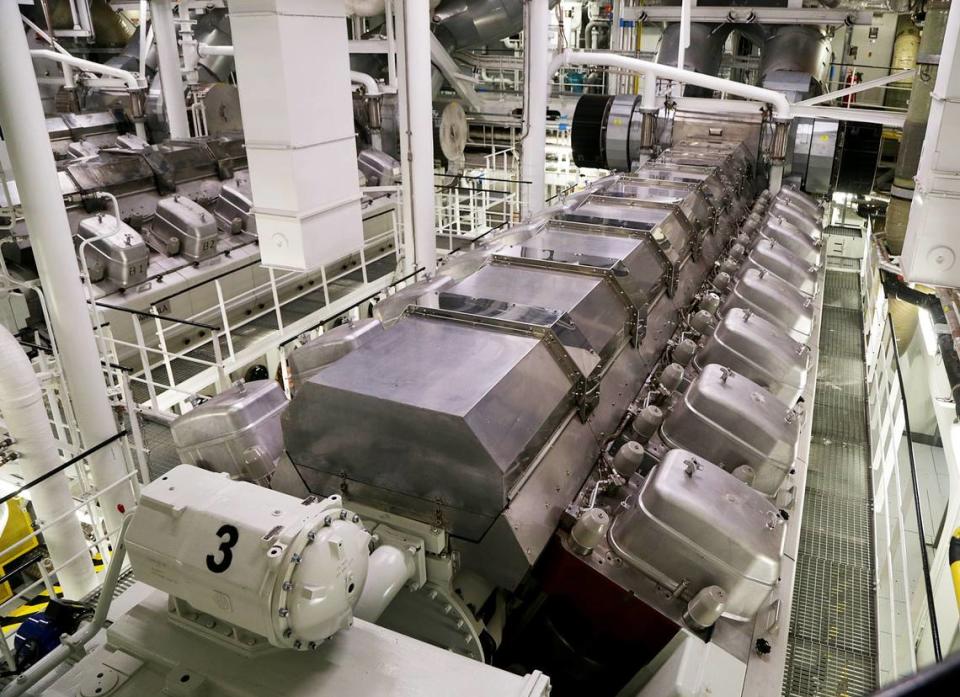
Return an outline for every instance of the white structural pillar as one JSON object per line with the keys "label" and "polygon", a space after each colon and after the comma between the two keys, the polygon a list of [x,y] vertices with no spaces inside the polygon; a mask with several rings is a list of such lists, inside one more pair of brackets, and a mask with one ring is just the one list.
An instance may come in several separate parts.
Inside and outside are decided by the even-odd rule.
{"label": "white structural pillar", "polygon": [[[0,325],[0,360],[4,368],[0,371],[0,414],[14,443],[11,447],[17,454],[22,477],[29,482],[41,477],[60,464],[59,455],[42,398],[39,380],[18,342],[6,327]],[[29,492],[39,526],[46,526],[43,536],[65,598],[79,600],[96,588],[97,582],[95,571],[78,519],[73,512],[74,504],[65,473],[59,473],[32,487]]]}
{"label": "white structural pillar", "polygon": [[171,0],[150,0],[151,19],[156,46],[163,98],[169,126],[171,139],[182,139],[190,137],[189,123],[187,115],[183,81]]}
{"label": "white structural pillar", "polygon": [[435,194],[434,190],[431,37],[431,9],[429,0],[403,0],[404,49],[405,54],[410,163],[412,199],[413,214],[414,238],[416,267],[425,269],[426,275],[432,275],[436,269]]}
{"label": "white structural pillar", "polygon": [[521,162],[521,181],[520,190],[523,203],[522,215],[525,219],[541,210],[545,204],[546,115],[551,75],[547,73],[550,60],[548,52],[548,34],[550,18],[549,0],[531,0],[527,5],[524,29],[524,48],[527,73],[525,79],[524,127],[522,131],[525,135],[522,145]]}
{"label": "white structural pillar", "polygon": [[[681,0],[680,32],[678,43],[677,68],[685,68],[685,53],[690,44],[690,31],[692,0]],[[674,88],[673,93],[676,98],[683,95],[683,87],[682,83],[677,83]]]}
{"label": "white structural pillar", "polygon": [[[52,326],[51,330],[60,347],[65,379],[84,445],[89,448],[115,436],[118,431],[109,400],[63,199],[47,130],[38,87],[25,34],[21,29],[18,3],[1,0],[0,5],[0,127],[3,131]],[[119,443],[115,440],[111,445],[101,448],[88,458],[94,485],[101,491],[126,475],[126,468]],[[100,495],[100,501],[109,532],[117,532],[122,518],[118,506],[130,511],[134,501],[130,486],[121,484]]]}

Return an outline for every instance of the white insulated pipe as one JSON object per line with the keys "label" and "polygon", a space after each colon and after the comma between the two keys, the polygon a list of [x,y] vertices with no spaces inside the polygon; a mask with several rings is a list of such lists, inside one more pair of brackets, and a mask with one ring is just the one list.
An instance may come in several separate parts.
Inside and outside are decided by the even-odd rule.
{"label": "white insulated pipe", "polygon": [[548,50],[550,15],[549,0],[530,0],[526,7],[524,34],[524,49],[526,62],[524,120],[521,160],[521,180],[529,184],[521,184],[522,218],[526,219],[543,209],[545,205],[546,189],[545,182],[547,101],[549,96],[551,77],[560,69],[549,70]]}
{"label": "white insulated pipe", "polygon": [[416,572],[412,556],[391,545],[381,545],[369,557],[367,576],[361,594],[353,611],[355,617],[370,622],[376,622],[402,588],[406,585]]}
{"label": "white insulated pipe", "polygon": [[[788,120],[792,119],[791,105],[782,93],[675,67],[614,54],[565,50],[555,54],[548,67],[546,79],[541,82],[544,101],[550,89],[550,79],[563,66],[572,65],[612,67],[623,71],[641,74],[644,78],[642,104],[643,108],[654,108],[655,83],[658,78],[672,80],[723,92],[746,99],[769,103],[777,119]],[[530,161],[523,163],[523,174],[532,178],[529,214],[533,215],[543,208],[544,191],[543,178],[535,177],[538,170],[542,173],[545,163],[544,143],[546,130],[546,117],[531,111],[530,129],[526,137],[534,143],[534,147],[529,149]]]}
{"label": "white insulated pipe", "polygon": [[234,56],[234,46],[230,45],[215,45],[200,43],[198,46],[198,55],[202,57],[213,56]]}
{"label": "white insulated pipe", "polygon": [[423,268],[428,276],[432,276],[437,269],[433,155],[432,73],[431,54],[431,12],[429,0],[405,0],[403,4],[404,51],[406,74],[409,150],[411,179],[413,236],[416,268]]}
{"label": "white insulated pipe", "polygon": [[351,83],[360,85],[364,88],[366,95],[371,97],[381,95],[382,93],[379,83],[369,74],[357,71],[351,71],[350,74]]}
{"label": "white insulated pipe", "polygon": [[[0,126],[3,130],[41,283],[47,299],[52,333],[59,342],[64,376],[84,446],[93,447],[117,434],[117,427],[109,400],[91,321],[49,138],[38,87],[25,34],[21,30],[17,3],[0,1]],[[98,491],[114,484],[127,474],[120,443],[115,441],[88,457],[92,479]],[[131,511],[135,499],[128,486],[117,485],[99,496],[108,531],[115,532],[121,524],[120,507]]]}
{"label": "white insulated pipe", "polygon": [[[723,92],[746,99],[768,103],[773,107],[774,115],[779,119],[790,120],[792,116],[790,103],[782,93],[776,91],[704,74],[698,72],[614,54],[564,50],[555,55],[548,69],[548,80],[564,65],[576,65],[605,66],[643,75],[645,80],[649,75],[653,83],[657,78],[672,80]],[[644,107],[655,106],[643,104]]]}
{"label": "white insulated pipe", "polygon": [[[14,442],[23,478],[29,483],[46,474],[60,464],[60,458],[44,405],[39,380],[29,360],[16,339],[5,326],[0,325],[0,409],[0,413]],[[43,536],[65,598],[80,600],[97,586],[96,574],[78,519],[72,513],[74,503],[65,473],[61,472],[30,488],[29,493],[37,518],[37,527],[52,522],[44,531]]]}
{"label": "white insulated pipe", "polygon": [[172,140],[190,138],[189,124],[184,93],[184,86],[179,55],[176,30],[173,18],[172,4],[170,0],[150,0],[151,19],[157,50],[158,62],[163,98]]}

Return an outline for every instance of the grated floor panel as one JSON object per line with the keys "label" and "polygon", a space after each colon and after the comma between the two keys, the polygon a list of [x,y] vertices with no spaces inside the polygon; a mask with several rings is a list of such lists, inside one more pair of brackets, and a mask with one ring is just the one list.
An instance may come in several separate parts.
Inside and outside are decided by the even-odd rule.
{"label": "grated floor panel", "polygon": [[826,277],[820,339],[819,372],[813,410],[813,430],[809,461],[783,692],[783,697],[855,697],[873,692],[877,685],[876,612],[871,490],[859,278],[858,274],[829,270]]}

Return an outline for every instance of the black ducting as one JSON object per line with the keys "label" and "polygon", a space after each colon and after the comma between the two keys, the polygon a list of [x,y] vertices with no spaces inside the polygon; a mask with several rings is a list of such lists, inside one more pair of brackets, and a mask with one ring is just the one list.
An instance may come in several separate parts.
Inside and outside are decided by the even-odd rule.
{"label": "black ducting", "polygon": [[614,97],[607,95],[584,95],[577,102],[571,126],[571,140],[573,160],[578,167],[607,168],[607,163],[604,145],[607,117]]}
{"label": "black ducting", "polygon": [[954,347],[953,340],[941,301],[936,294],[927,293],[911,288],[891,273],[881,270],[882,283],[887,297],[894,297],[927,310],[931,313],[944,369],[951,389],[951,394],[958,417],[960,417],[960,359]]}

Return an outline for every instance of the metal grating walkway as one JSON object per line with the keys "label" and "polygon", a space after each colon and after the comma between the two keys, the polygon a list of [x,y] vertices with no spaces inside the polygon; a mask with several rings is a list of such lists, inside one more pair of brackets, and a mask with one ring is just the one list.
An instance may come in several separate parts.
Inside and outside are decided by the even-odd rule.
{"label": "metal grating walkway", "polygon": [[813,409],[813,426],[786,665],[783,687],[783,697],[855,697],[872,693],[877,686],[876,608],[869,447],[866,414],[866,393],[859,274],[830,270],[826,276],[816,397]]}

